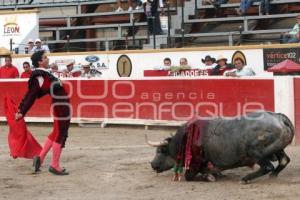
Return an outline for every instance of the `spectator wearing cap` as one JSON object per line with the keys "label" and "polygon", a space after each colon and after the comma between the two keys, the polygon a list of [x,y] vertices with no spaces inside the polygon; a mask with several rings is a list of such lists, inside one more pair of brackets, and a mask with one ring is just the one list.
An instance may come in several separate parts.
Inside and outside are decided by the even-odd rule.
{"label": "spectator wearing cap", "polygon": [[202,69],[213,69],[216,65],[216,59],[210,56],[211,55],[206,55],[204,59],[201,59],[201,60],[204,65],[205,66],[200,68]]}
{"label": "spectator wearing cap", "polygon": [[5,65],[0,68],[0,78],[4,79],[9,78],[19,78],[19,73],[17,67],[16,68],[13,64],[12,66],[12,60],[11,56],[7,56],[6,58],[5,56]]}
{"label": "spectator wearing cap", "polygon": [[295,43],[300,42],[300,16],[299,14],[296,18],[297,22],[292,29],[288,32],[281,34],[281,43]]}
{"label": "spectator wearing cap", "polygon": [[87,62],[84,62],[80,65],[82,66],[81,77],[86,78],[96,77],[100,77],[101,74],[102,73],[94,69],[93,71],[91,68],[91,63]]}
{"label": "spectator wearing cap", "polygon": [[234,61],[235,69],[228,71],[224,72],[224,76],[234,77],[251,76],[255,76],[255,72],[251,69],[253,68],[247,67],[245,66],[245,62],[244,60],[240,58],[236,58]]}
{"label": "spectator wearing cap", "polygon": [[224,72],[230,70],[234,69],[234,66],[232,64],[228,64],[227,62],[227,58],[225,56],[221,55],[219,56],[218,57],[216,61],[217,65],[213,68],[210,75],[214,75],[218,76],[219,75],[223,75]]}
{"label": "spectator wearing cap", "polygon": [[32,50],[33,53],[39,51],[43,50],[44,51],[47,53],[51,53],[50,52],[48,45],[42,45],[42,41],[40,39],[36,39],[35,41],[35,45],[33,49]]}
{"label": "spectator wearing cap", "polygon": [[53,73],[57,73],[58,71],[58,65],[56,63],[52,63],[51,65],[50,63],[50,72]]}
{"label": "spectator wearing cap", "polygon": [[35,42],[31,39],[29,39],[27,43],[27,47],[26,45],[27,50],[25,51],[28,51],[24,53],[33,53],[34,43]]}
{"label": "spectator wearing cap", "polygon": [[63,76],[66,77],[79,77],[80,75],[80,71],[76,70],[74,70],[74,66],[75,62],[76,61],[72,60],[67,63],[66,64],[66,68],[63,72]]}
{"label": "spectator wearing cap", "polygon": [[32,74],[32,70],[31,70],[29,62],[26,61],[25,63],[24,61],[23,65],[24,73],[23,71],[20,78],[30,78],[31,74]]}
{"label": "spectator wearing cap", "polygon": [[63,73],[59,71],[58,66],[56,63],[51,63],[50,66],[50,73],[54,75],[55,77],[59,78],[63,77]]}

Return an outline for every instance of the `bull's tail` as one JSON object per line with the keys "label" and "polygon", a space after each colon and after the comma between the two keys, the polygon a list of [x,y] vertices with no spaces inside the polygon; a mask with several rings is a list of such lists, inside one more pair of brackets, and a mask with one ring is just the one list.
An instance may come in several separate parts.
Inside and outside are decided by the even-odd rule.
{"label": "bull's tail", "polygon": [[292,135],[293,138],[295,133],[295,128],[289,118],[285,115],[281,113],[276,113],[276,114],[280,120],[282,120],[285,125],[290,131],[290,132]]}

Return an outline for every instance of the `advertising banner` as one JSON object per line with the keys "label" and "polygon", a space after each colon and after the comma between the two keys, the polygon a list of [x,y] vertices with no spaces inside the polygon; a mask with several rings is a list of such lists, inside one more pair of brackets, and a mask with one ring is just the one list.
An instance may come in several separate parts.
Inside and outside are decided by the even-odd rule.
{"label": "advertising banner", "polygon": [[263,49],[264,67],[265,70],[287,59],[289,59],[297,63],[300,63],[300,48],[271,48],[269,49]]}
{"label": "advertising banner", "polygon": [[[140,79],[149,76],[169,76],[170,79],[180,76],[189,77],[201,77],[210,75],[208,70],[202,70],[204,66],[203,60],[207,55],[211,56],[215,61],[221,56],[226,58],[228,63],[232,63],[236,58],[240,58],[244,60],[246,64],[246,66],[252,68],[255,72],[257,76],[265,77],[268,76],[273,76],[273,73],[264,71],[263,60],[263,49],[250,49],[248,50],[230,50],[192,51],[148,52],[142,52],[116,53],[96,52],[73,54],[68,53],[64,54],[51,54],[48,56],[50,63],[58,63],[60,70],[66,69],[64,60],[74,60],[74,70],[80,69],[80,64],[84,61],[92,62],[95,68],[102,73],[101,77],[108,79],[117,79],[120,77],[128,77],[134,79]],[[158,70],[163,64],[163,60],[166,58],[170,58],[173,66],[179,66],[179,62],[180,58],[186,58],[192,70],[178,73],[162,72]],[[22,63],[26,61],[31,63],[29,55],[26,57],[13,58],[13,64],[18,67],[19,71],[22,72]]]}
{"label": "advertising banner", "polygon": [[[242,115],[255,110],[265,110],[274,111],[274,81],[271,79],[267,80],[257,79],[179,79],[173,80],[159,79],[157,80],[64,80],[63,82],[69,94],[71,104],[72,116],[76,118],[123,119],[177,120],[178,121],[189,120],[195,117],[209,117],[226,116],[233,117]],[[0,81],[0,99],[3,99],[5,95],[10,95],[18,105],[27,89],[27,81],[21,81],[16,82],[8,81]],[[36,101],[27,116],[33,117],[51,117],[50,97],[44,97]],[[0,101],[0,116],[4,116],[3,105],[3,101]]]}
{"label": "advertising banner", "polygon": [[38,15],[37,11],[31,11],[29,10],[25,12],[23,11],[0,12],[0,42],[1,46],[6,47],[4,48],[10,49],[10,44],[12,40],[12,48],[18,53],[24,53],[26,45],[29,39],[37,39],[39,36],[39,30]]}

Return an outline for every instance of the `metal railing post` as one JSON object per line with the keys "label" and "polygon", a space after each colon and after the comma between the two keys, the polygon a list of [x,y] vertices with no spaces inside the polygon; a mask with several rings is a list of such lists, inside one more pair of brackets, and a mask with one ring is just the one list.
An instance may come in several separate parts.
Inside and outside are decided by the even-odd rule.
{"label": "metal railing post", "polygon": [[181,21],[182,19],[181,26],[181,35],[182,39],[181,37],[182,47],[184,47],[184,37],[185,37],[184,33],[185,35],[184,30],[185,32],[184,27],[184,0],[181,0],[181,11],[182,17]]}
{"label": "metal railing post", "polygon": [[171,31],[170,33],[171,29],[170,31],[171,27],[171,21],[170,8],[170,4],[168,0],[167,5],[167,9],[168,23],[168,29],[167,44],[168,48],[172,47],[171,46]]}
{"label": "metal railing post", "polygon": [[11,37],[10,40],[10,52],[12,52],[13,39]]}
{"label": "metal railing post", "polygon": [[67,42],[66,47],[68,53],[70,50],[70,35],[65,36],[67,37]]}
{"label": "metal railing post", "polygon": [[229,32],[229,39],[228,37],[229,41],[229,46],[233,46],[233,37],[232,32]]}
{"label": "metal railing post", "polygon": [[154,24],[155,22],[156,17],[154,15],[152,18],[153,33],[153,44],[155,50],[156,48],[156,25]]}
{"label": "metal railing post", "polygon": [[132,35],[133,45],[135,49],[135,18],[133,18],[132,25]]}

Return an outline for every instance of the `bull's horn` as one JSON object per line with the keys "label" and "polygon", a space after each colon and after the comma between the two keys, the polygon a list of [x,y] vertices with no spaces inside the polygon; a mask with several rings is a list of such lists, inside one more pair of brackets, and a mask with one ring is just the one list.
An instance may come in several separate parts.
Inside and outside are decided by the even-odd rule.
{"label": "bull's horn", "polygon": [[149,141],[148,138],[147,134],[145,134],[145,140],[148,145],[152,147],[157,147],[162,146],[168,143],[166,142],[168,141],[155,142]]}

